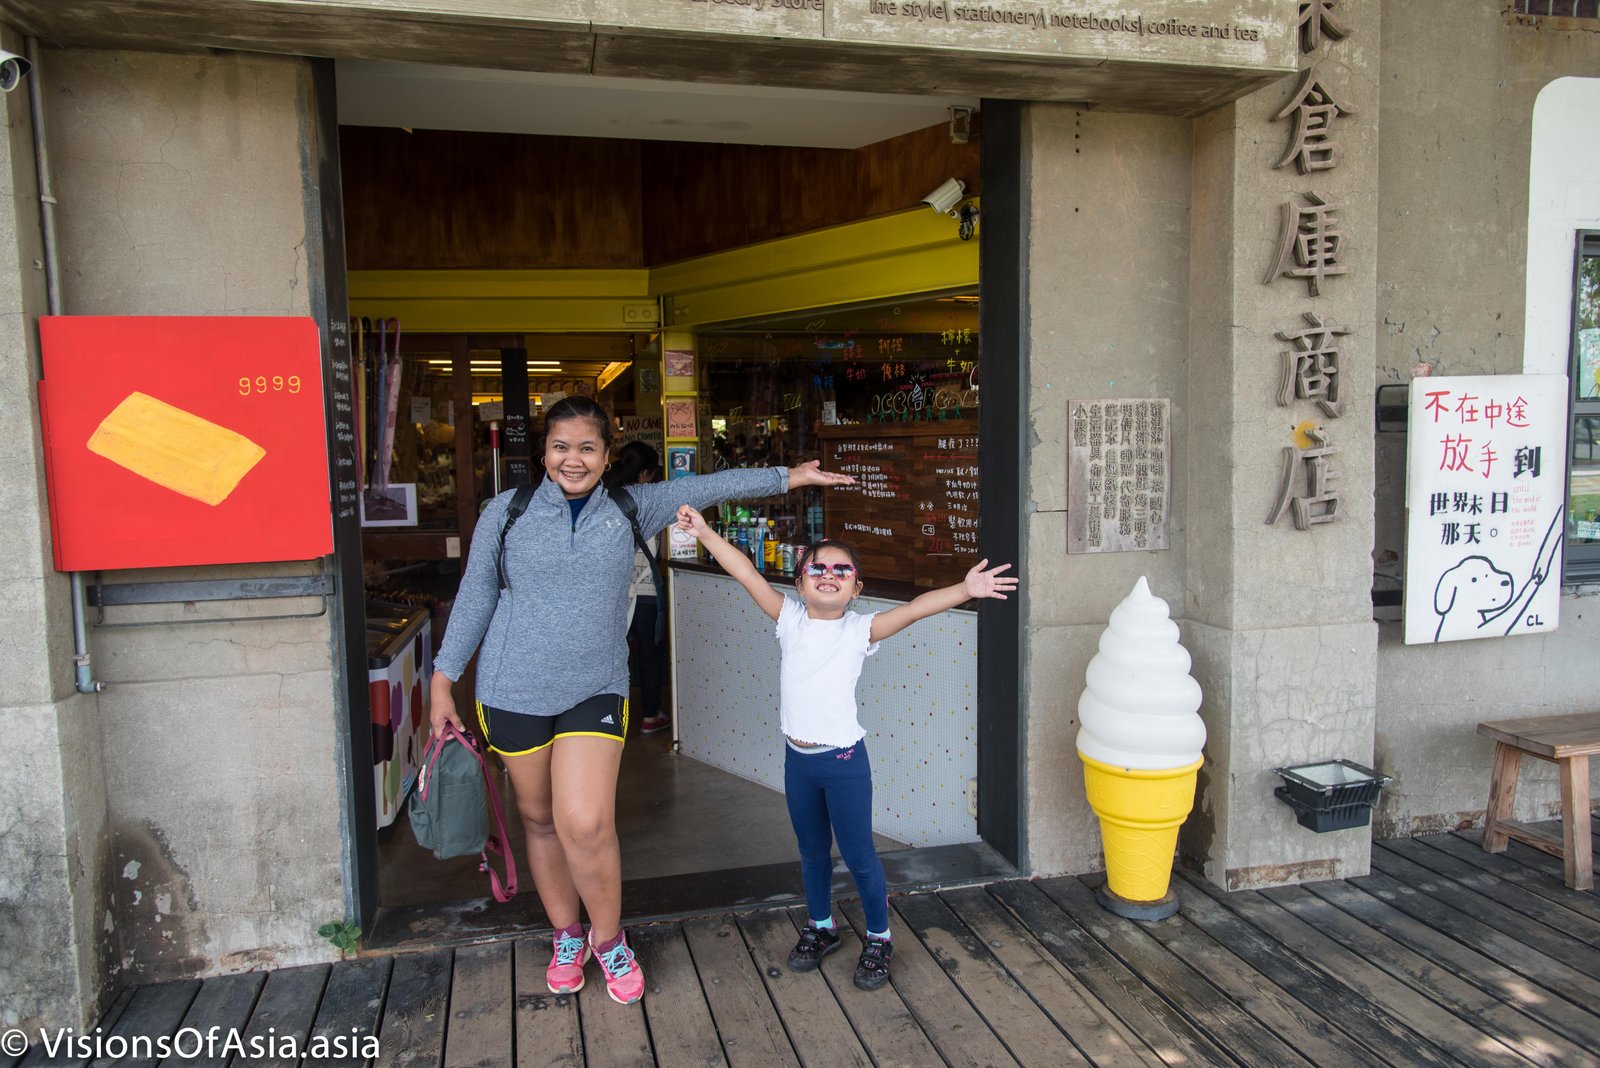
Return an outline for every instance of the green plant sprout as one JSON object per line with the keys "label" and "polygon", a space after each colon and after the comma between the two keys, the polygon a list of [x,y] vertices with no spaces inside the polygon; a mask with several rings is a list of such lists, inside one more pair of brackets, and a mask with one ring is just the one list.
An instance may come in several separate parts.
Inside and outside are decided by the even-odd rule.
{"label": "green plant sprout", "polygon": [[343,957],[356,949],[362,934],[361,926],[349,921],[324,924],[317,929],[317,934],[326,939],[338,949]]}

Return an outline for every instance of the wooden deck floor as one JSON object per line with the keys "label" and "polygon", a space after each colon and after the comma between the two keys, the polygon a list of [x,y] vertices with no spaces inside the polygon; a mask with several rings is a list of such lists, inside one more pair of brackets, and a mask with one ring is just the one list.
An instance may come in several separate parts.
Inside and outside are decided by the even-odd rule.
{"label": "wooden deck floor", "polygon": [[[152,986],[123,995],[103,1025],[108,1033],[155,1035],[214,1024],[262,1036],[378,1035],[381,1065],[770,1066],[1187,1065],[1307,1066],[1526,1065],[1600,1068],[1600,897],[1564,887],[1559,862],[1515,843],[1503,857],[1483,854],[1473,833],[1377,843],[1367,878],[1229,895],[1186,877],[1175,880],[1183,911],[1170,920],[1140,925],[1105,913],[1093,900],[1093,877],[1008,882],[894,897],[896,948],[892,987],[866,994],[850,984],[856,934],[816,972],[797,976],[783,966],[803,915],[781,908],[637,927],[632,936],[650,983],[642,1006],[621,1007],[606,998],[591,964],[589,987],[577,996],[551,996],[542,985],[549,944],[543,937]],[[842,911],[858,933],[863,919],[852,901]],[[36,1049],[23,1063],[49,1063]]]}

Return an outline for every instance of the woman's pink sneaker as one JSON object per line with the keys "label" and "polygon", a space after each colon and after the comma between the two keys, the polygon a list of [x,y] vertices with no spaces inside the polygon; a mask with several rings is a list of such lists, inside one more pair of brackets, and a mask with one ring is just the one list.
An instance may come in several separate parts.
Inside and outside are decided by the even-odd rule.
{"label": "woman's pink sneaker", "polygon": [[584,985],[584,965],[592,954],[587,939],[581,936],[558,932],[554,938],[554,952],[552,960],[547,969],[547,986],[550,991],[557,994],[578,992]]}
{"label": "woman's pink sneaker", "polygon": [[644,991],[644,982],[642,970],[624,936],[610,949],[603,953],[596,949],[594,955],[600,964],[609,996],[620,1004],[628,1005],[639,1001]]}

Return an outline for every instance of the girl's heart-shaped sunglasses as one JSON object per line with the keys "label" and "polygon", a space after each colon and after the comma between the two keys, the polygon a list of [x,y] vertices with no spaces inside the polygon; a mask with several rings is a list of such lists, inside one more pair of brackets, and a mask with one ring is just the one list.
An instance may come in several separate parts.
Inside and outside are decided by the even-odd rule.
{"label": "girl's heart-shaped sunglasses", "polygon": [[831,572],[834,577],[840,579],[847,579],[856,575],[857,569],[855,565],[850,563],[840,563],[828,564],[817,562],[804,564],[803,573],[808,576],[815,578],[820,578],[826,576]]}

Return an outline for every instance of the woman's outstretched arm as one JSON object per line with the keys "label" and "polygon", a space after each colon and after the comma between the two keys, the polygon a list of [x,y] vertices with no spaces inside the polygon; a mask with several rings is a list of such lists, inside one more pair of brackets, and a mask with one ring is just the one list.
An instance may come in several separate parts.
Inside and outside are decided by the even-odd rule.
{"label": "woman's outstretched arm", "polygon": [[731,499],[753,499],[781,495],[789,490],[810,486],[833,486],[854,484],[854,477],[821,470],[818,460],[791,468],[765,468],[731,469],[713,474],[671,479],[665,482],[627,487],[634,494],[639,508],[638,520],[642,533],[648,538],[677,520],[679,508],[687,504],[698,512]]}

